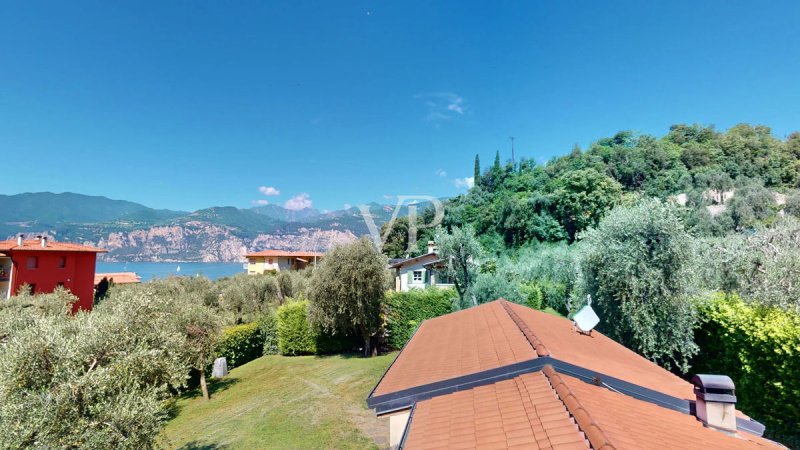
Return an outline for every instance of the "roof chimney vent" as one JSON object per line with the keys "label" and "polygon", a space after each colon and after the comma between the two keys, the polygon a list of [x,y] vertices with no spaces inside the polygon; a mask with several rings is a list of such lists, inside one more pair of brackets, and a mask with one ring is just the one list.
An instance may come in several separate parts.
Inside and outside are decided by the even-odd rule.
{"label": "roof chimney vent", "polygon": [[711,375],[697,374],[692,379],[696,400],[695,410],[697,418],[706,426],[731,434],[735,434],[737,429],[735,403],[736,403],[735,386],[730,377],[723,375]]}
{"label": "roof chimney vent", "polygon": [[41,239],[41,246],[42,248],[46,248],[47,244],[47,236],[42,236]]}
{"label": "roof chimney vent", "polygon": [[434,241],[428,241],[427,244],[427,252],[429,253],[433,253],[437,252],[438,249]]}
{"label": "roof chimney vent", "polygon": [[22,246],[23,244],[24,235],[23,234],[19,234],[17,238],[17,244],[18,246]]}

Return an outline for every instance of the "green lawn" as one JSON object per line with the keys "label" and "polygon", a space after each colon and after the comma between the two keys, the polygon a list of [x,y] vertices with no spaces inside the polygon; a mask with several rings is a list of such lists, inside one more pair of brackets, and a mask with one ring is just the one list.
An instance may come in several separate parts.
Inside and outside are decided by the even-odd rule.
{"label": "green lawn", "polygon": [[291,449],[311,448],[362,449],[388,445],[388,420],[376,418],[373,411],[366,409],[365,398],[394,358],[395,353],[374,358],[362,358],[354,356],[300,357],[265,356],[233,370],[224,380],[214,381],[211,386],[212,398],[206,403],[197,391],[189,392],[177,401],[174,418],[169,422],[159,438],[161,444],[168,448],[195,449],[253,449],[268,448]]}

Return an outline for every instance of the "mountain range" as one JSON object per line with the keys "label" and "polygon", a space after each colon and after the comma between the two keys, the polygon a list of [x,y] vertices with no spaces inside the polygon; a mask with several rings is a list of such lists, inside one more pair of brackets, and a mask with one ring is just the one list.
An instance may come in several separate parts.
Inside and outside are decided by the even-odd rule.
{"label": "mountain range", "polygon": [[[277,205],[267,205],[244,209],[228,206],[212,207],[191,212],[155,209],[133,202],[72,193],[57,193],[42,192],[0,196],[0,238],[12,238],[20,233],[27,236],[46,235],[58,241],[67,241],[102,247],[109,251],[100,257],[107,261],[180,261],[225,262],[243,261],[245,253],[267,249],[304,250],[325,250],[336,243],[349,241],[369,233],[367,222],[357,207],[324,213],[314,209],[290,210]],[[368,205],[371,218],[378,228],[392,216],[395,206],[372,203]],[[408,207],[402,207],[399,216],[407,215]]]}

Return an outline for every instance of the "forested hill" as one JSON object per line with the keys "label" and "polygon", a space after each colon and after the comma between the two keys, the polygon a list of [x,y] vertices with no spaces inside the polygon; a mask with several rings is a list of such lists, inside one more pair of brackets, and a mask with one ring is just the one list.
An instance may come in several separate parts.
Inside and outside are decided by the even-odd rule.
{"label": "forested hill", "polygon": [[674,125],[661,137],[622,131],[611,137],[598,140],[585,150],[576,149],[541,166],[529,160],[502,163],[499,154],[493,163],[482,171],[477,156],[475,163],[475,187],[466,194],[449,201],[446,206],[445,225],[473,225],[485,249],[499,253],[508,247],[517,247],[533,241],[572,241],[580,231],[594,225],[615,205],[632,203],[640,196],[671,198],[684,206],[685,224],[695,235],[720,235],[770,221],[785,204],[786,210],[797,209],[796,189],[800,186],[800,133],[795,132],[785,139],[774,136],[769,127],[740,124],[724,132],[698,125]]}

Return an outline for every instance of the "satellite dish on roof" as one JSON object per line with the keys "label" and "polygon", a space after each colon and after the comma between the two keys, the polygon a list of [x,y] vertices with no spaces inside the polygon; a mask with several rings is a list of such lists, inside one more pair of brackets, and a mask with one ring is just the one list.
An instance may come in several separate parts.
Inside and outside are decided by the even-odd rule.
{"label": "satellite dish on roof", "polygon": [[598,316],[591,307],[591,296],[587,295],[587,304],[576,313],[573,317],[573,323],[578,332],[585,334],[591,334],[591,331],[596,327],[600,320]]}

